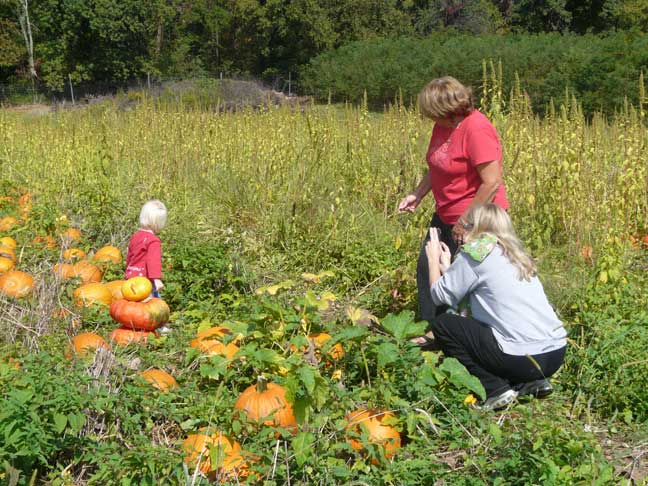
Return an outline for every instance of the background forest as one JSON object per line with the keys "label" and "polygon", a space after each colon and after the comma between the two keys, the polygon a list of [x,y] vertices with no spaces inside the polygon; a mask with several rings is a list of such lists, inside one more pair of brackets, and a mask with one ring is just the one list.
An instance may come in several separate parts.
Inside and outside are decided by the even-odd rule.
{"label": "background forest", "polygon": [[[538,93],[534,107],[541,109],[550,97],[561,96],[566,86],[576,91],[588,111],[616,107],[623,101],[622,94],[638,97],[636,85],[640,71],[648,65],[648,53],[642,33],[648,29],[648,2],[637,0],[251,0],[0,0],[0,85],[23,85],[61,91],[66,83],[123,82],[148,76],[171,78],[218,77],[223,71],[226,75],[247,75],[266,80],[291,75],[305,92],[342,99],[358,99],[366,89],[371,102],[381,103],[391,99],[402,88],[406,97],[415,93],[428,78],[450,72],[467,83],[480,83],[482,59],[505,60],[503,70],[527,74],[522,86]],[[504,77],[513,82],[512,74]]]}

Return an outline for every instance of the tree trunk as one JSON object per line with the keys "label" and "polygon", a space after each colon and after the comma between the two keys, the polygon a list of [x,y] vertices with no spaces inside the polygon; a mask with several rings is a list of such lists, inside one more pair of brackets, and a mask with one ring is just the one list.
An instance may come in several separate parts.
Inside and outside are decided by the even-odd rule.
{"label": "tree trunk", "polygon": [[20,9],[18,13],[21,29],[25,42],[28,57],[28,61],[30,77],[32,82],[32,87],[34,84],[35,78],[37,78],[37,73],[35,68],[33,48],[33,40],[30,20],[29,17],[29,11],[28,0],[19,0],[19,7]]}

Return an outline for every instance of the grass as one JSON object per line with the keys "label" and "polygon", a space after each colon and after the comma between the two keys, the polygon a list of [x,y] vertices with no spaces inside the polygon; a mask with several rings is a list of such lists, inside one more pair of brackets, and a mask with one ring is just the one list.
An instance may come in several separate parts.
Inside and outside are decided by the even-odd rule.
{"label": "grass", "polygon": [[[396,204],[421,178],[430,126],[409,109],[397,106],[382,114],[351,106],[312,106],[304,112],[285,107],[214,114],[191,104],[171,104],[143,98],[131,111],[110,102],[33,118],[0,111],[0,155],[3,193],[31,191],[34,203],[28,221],[11,232],[21,247],[18,267],[34,274],[39,284],[35,298],[22,301],[0,299],[1,358],[16,357],[22,362],[22,375],[0,365],[0,432],[10,439],[0,450],[5,476],[23,484],[70,484],[199,484],[199,476],[183,468],[181,440],[204,425],[215,425],[237,438],[255,459],[251,467],[269,484],[424,484],[442,479],[452,484],[617,484],[620,480],[597,439],[600,430],[634,430],[638,455],[646,422],[645,376],[627,363],[641,360],[646,346],[645,316],[637,312],[645,292],[645,248],[632,248],[631,239],[645,235],[647,138],[642,114],[630,108],[608,122],[598,117],[588,123],[572,102],[545,119],[534,118],[519,97],[510,101],[507,115],[486,108],[504,139],[505,177],[516,227],[539,261],[543,283],[571,333],[568,362],[556,378],[557,394],[549,401],[524,403],[502,413],[484,416],[462,405],[471,386],[468,376],[409,346],[404,336],[416,330],[414,276],[416,256],[432,210],[431,199],[412,216],[396,215]],[[89,252],[110,243],[124,250],[144,200],[161,198],[170,210],[169,224],[162,234],[167,300],[172,304],[174,333],[144,348],[115,349],[112,364],[61,359],[70,336],[81,330],[108,335],[115,325],[105,312],[74,309],[70,296],[77,282],[55,280],[50,268],[61,259],[61,251],[34,248],[33,236],[58,233],[68,223],[82,230],[81,248]],[[304,419],[297,438],[260,431],[235,418],[231,410],[235,397],[261,373],[285,385]],[[396,410],[404,448],[393,461],[383,460],[379,446],[368,446],[368,453],[353,452],[344,439],[345,414],[364,405]],[[218,357],[208,358],[187,346],[198,330],[225,322],[245,335],[240,359],[229,365]],[[345,345],[345,357],[339,364],[317,359],[314,367],[290,349],[306,346],[305,334],[324,330]],[[160,395],[139,384],[136,373],[151,366],[163,367],[178,379],[181,391]],[[352,326],[349,305],[375,315],[386,328]],[[300,274],[332,271],[318,283],[307,283]],[[72,317],[49,318],[60,305],[72,310]],[[121,278],[122,267],[109,268],[103,280]],[[17,213],[15,205],[3,201],[0,216]],[[280,282],[283,289],[270,296],[267,289]],[[83,324],[75,330],[71,319],[79,316]],[[601,382],[611,388],[601,395]]]}

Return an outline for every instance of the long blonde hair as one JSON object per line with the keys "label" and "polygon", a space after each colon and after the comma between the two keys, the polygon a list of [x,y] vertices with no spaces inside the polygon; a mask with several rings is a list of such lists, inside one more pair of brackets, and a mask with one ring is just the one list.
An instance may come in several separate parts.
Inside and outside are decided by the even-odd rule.
{"label": "long blonde hair", "polygon": [[490,204],[478,205],[473,207],[466,216],[467,223],[472,225],[472,227],[466,236],[466,242],[474,241],[481,235],[485,233],[492,234],[496,237],[505,257],[518,269],[518,276],[521,281],[523,279],[529,281],[537,272],[537,267],[532,257],[526,252],[522,243],[517,236],[508,213],[495,204],[489,203]]}

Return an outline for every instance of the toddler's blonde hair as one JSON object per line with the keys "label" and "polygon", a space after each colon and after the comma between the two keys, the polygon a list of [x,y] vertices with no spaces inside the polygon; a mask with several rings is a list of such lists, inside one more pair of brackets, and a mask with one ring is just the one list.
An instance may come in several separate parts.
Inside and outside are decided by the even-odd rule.
{"label": "toddler's blonde hair", "polygon": [[449,76],[431,80],[421,91],[418,96],[418,104],[420,112],[424,117],[431,119],[436,119],[451,118],[455,116],[467,116],[473,109],[472,90],[461,83],[456,79]]}
{"label": "toddler's blonde hair", "polygon": [[157,233],[165,227],[167,219],[167,209],[161,201],[157,200],[150,200],[145,203],[142,208],[139,217],[139,223],[141,228],[150,230]]}
{"label": "toddler's blonde hair", "polygon": [[466,242],[473,241],[483,234],[488,233],[494,235],[497,239],[503,253],[507,258],[518,270],[518,274],[519,278],[529,281],[537,272],[537,267],[532,257],[527,254],[522,243],[517,236],[508,213],[495,204],[491,203],[473,207],[466,216],[467,223],[471,224],[472,227],[466,236]]}

